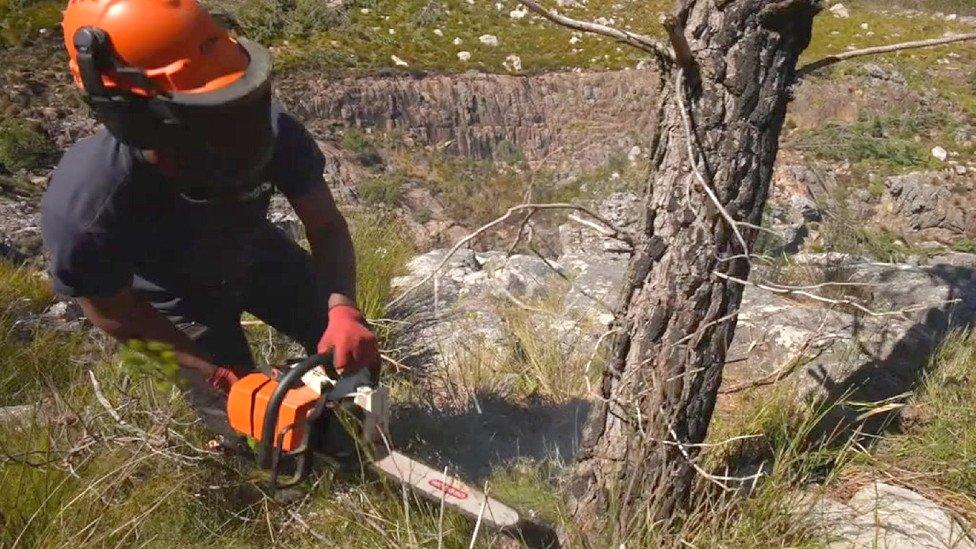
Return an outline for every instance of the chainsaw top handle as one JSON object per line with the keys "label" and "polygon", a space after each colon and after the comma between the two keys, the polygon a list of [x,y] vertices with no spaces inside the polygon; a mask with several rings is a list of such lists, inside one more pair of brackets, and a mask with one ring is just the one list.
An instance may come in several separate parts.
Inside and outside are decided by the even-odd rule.
{"label": "chainsaw top handle", "polygon": [[279,415],[281,405],[288,391],[302,383],[302,376],[316,367],[323,366],[330,377],[338,378],[332,359],[332,351],[311,355],[289,369],[280,373],[277,381],[278,385],[271,397],[267,405],[263,423],[261,440],[258,455],[258,463],[263,467],[271,467]]}

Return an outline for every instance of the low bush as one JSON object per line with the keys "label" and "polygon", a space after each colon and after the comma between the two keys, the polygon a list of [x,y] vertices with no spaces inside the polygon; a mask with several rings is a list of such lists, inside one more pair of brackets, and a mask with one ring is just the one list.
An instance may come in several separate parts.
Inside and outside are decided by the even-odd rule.
{"label": "low bush", "polygon": [[44,134],[34,129],[24,122],[11,118],[0,121],[0,166],[9,172],[14,173],[24,170],[32,170],[51,165],[54,160],[57,150]]}
{"label": "low bush", "polygon": [[61,20],[61,10],[64,6],[64,2],[60,0],[0,0],[0,47],[19,45],[32,34],[40,29],[56,27]]}
{"label": "low bush", "polygon": [[233,15],[240,32],[247,37],[260,42],[268,43],[284,39],[305,38],[341,25],[346,21],[344,11],[340,8],[332,7],[320,0],[246,0]]}

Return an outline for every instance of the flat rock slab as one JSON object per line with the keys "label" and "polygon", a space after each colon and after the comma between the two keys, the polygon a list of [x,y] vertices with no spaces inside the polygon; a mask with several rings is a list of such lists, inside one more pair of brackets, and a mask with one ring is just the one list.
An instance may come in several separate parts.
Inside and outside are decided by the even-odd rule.
{"label": "flat rock slab", "polygon": [[909,489],[874,481],[860,489],[846,505],[834,502],[824,508],[823,518],[832,523],[828,534],[832,538],[829,546],[837,548],[906,549],[912,548],[941,549],[947,548],[962,549],[976,548],[976,543],[969,537],[968,530],[945,509],[931,500]]}

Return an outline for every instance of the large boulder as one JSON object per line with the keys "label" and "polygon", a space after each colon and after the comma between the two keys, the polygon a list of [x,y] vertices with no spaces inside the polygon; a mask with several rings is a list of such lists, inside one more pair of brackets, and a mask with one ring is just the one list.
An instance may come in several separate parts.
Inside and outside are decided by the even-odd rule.
{"label": "large boulder", "polygon": [[[950,330],[969,327],[976,319],[976,255],[956,254],[933,258],[928,265],[891,265],[840,254],[805,254],[794,257],[792,268],[823,280],[835,280],[837,284],[806,290],[833,302],[811,299],[795,294],[778,294],[752,286],[745,288],[737,330],[728,357],[726,376],[729,383],[737,383],[770,375],[796,361],[803,362],[791,378],[803,397],[840,398],[852,389],[863,399],[878,400],[897,395],[910,388],[936,348]],[[861,303],[863,309],[848,305],[845,301]],[[793,287],[802,286],[804,282],[793,282]],[[763,272],[759,270],[756,274],[762,281]]]}
{"label": "large boulder", "polygon": [[[798,361],[787,381],[801,398],[832,399],[847,395],[854,388],[859,399],[884,399],[908,390],[949,330],[969,327],[976,319],[976,255],[956,253],[895,265],[844,254],[795,254],[787,267],[754,269],[753,279],[759,283],[800,287],[801,292],[770,291],[752,285],[745,287],[735,337],[729,350],[725,384],[741,384],[776,374]],[[561,256],[548,262],[537,257],[461,250],[448,260],[433,283],[428,282],[400,316],[423,319],[413,323],[412,336],[439,350],[426,356],[451,356],[464,349],[503,351],[512,338],[497,305],[545,299],[562,304],[543,313],[524,306],[539,327],[539,337],[558,340],[568,348],[591,346],[612,320],[613,303],[621,289],[629,258],[625,244],[586,224],[570,221],[559,227]],[[621,192],[590,208],[624,231],[637,232],[639,197]],[[436,250],[413,259],[409,275],[393,282],[400,291],[428,277],[444,259],[446,250]],[[826,299],[803,296],[803,291]]]}
{"label": "large boulder", "polygon": [[958,193],[953,187],[971,189],[973,184],[968,175],[958,175],[945,171],[926,171],[891,177],[885,179],[885,190],[881,200],[878,217],[879,223],[911,234],[915,241],[933,241],[950,244],[961,236],[970,234],[974,228],[973,208],[966,193]]}

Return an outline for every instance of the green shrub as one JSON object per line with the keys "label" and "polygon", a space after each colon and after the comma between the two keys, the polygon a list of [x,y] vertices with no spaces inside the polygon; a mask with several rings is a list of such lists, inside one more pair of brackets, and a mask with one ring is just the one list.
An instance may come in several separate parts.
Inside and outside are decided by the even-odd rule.
{"label": "green shrub", "polygon": [[0,0],[0,46],[20,45],[28,36],[40,29],[56,27],[61,20],[61,12],[64,2],[60,0]]}
{"label": "green shrub", "polygon": [[246,0],[237,12],[235,19],[243,35],[260,42],[271,42],[283,39],[303,38],[341,25],[345,20],[344,13],[339,9],[330,7],[320,0]]}
{"label": "green shrub", "polygon": [[954,243],[953,242],[952,249],[955,251],[965,253],[976,253],[976,241],[969,237],[965,237]]}
{"label": "green shrub", "polygon": [[372,148],[371,144],[366,135],[362,132],[355,128],[351,128],[345,131],[340,142],[340,146],[344,149],[354,153],[362,153]]}
{"label": "green shrub", "polygon": [[865,161],[881,162],[895,167],[904,168],[925,167],[929,161],[929,155],[924,146],[914,139],[939,122],[930,117],[909,114],[902,117],[884,116],[865,117],[851,125],[829,124],[805,133],[796,142],[791,144],[792,148],[813,153],[817,157],[829,160],[858,162]]}
{"label": "green shrub", "polygon": [[384,175],[373,176],[368,178],[359,184],[357,188],[358,194],[362,202],[368,206],[394,206],[400,201],[403,195],[405,181],[403,176],[399,174],[382,174]]}
{"label": "green shrub", "polygon": [[25,123],[15,119],[6,119],[0,122],[0,166],[13,173],[23,170],[32,170],[48,165],[53,162],[56,150],[45,135],[35,130]]}

